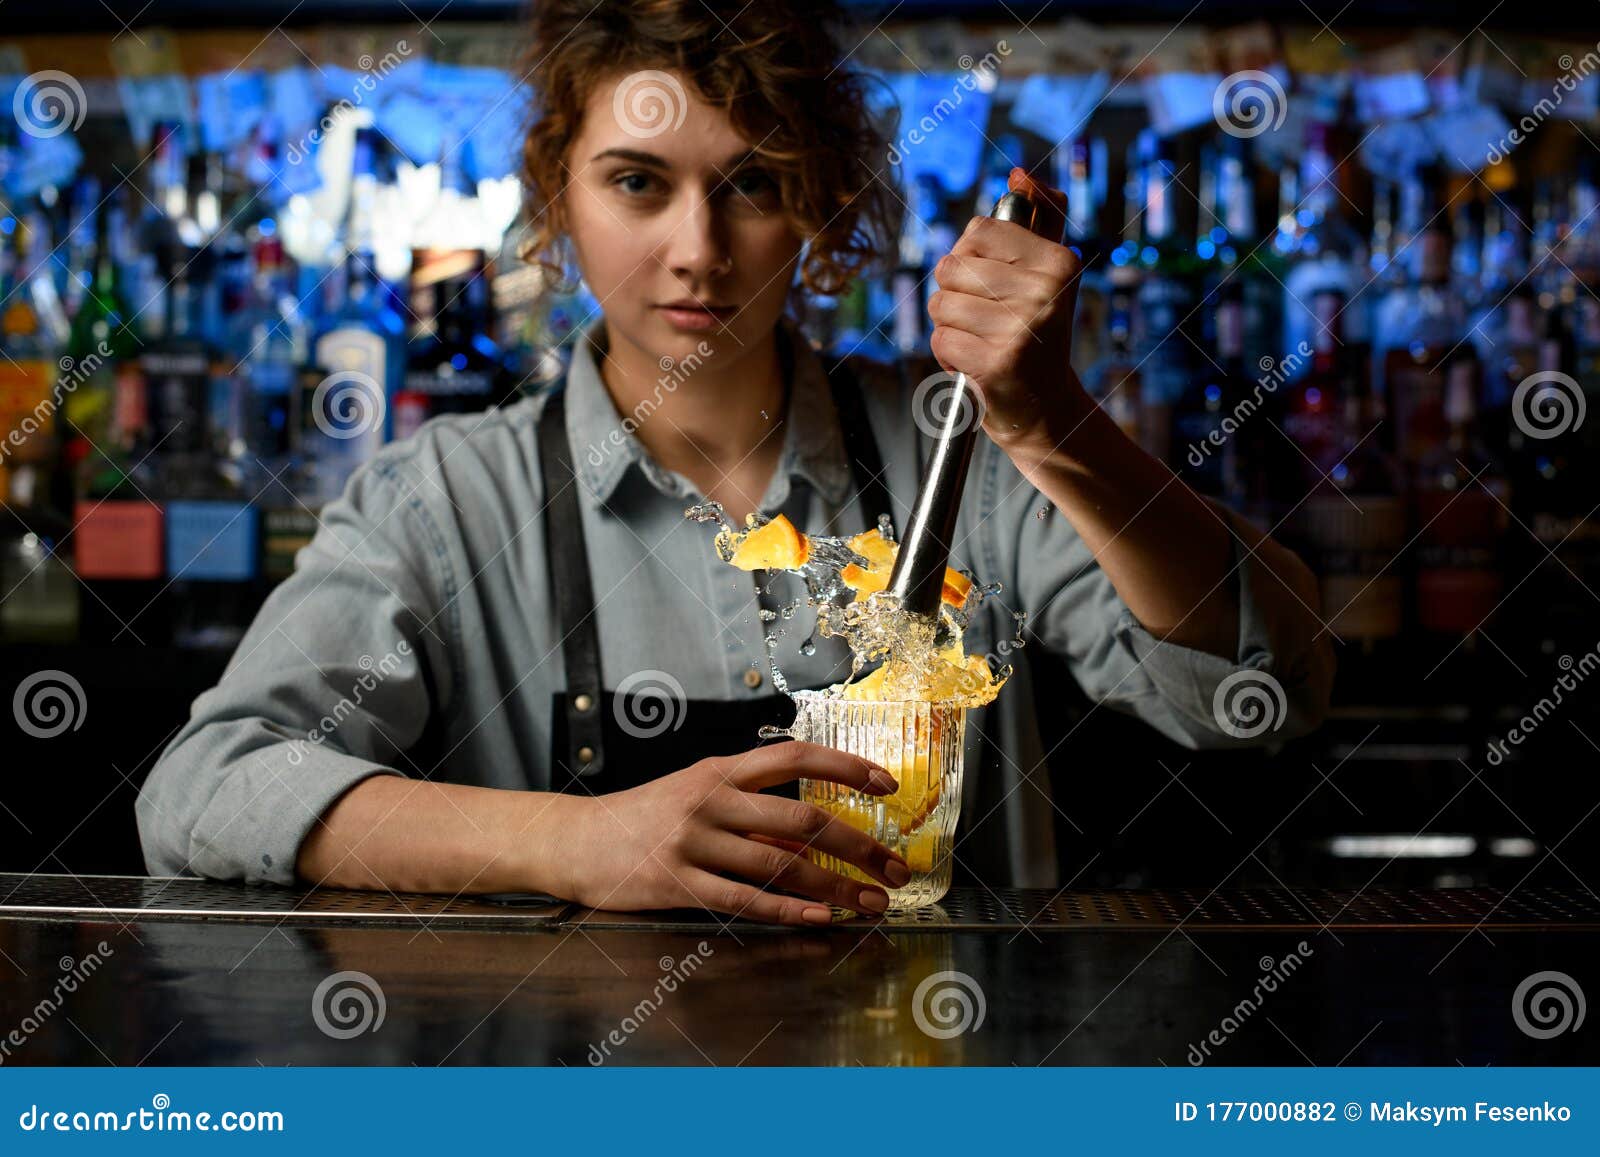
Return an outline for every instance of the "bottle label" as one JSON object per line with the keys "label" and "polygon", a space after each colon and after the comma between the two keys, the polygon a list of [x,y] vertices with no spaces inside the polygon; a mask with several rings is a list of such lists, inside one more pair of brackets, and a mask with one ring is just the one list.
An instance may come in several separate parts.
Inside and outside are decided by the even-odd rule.
{"label": "bottle label", "polygon": [[147,580],[160,578],[163,572],[162,539],[163,514],[160,506],[144,501],[85,501],[76,502],[74,513],[75,532],[73,538],[75,571],[83,579]]}
{"label": "bottle label", "polygon": [[264,576],[273,580],[281,580],[294,573],[296,553],[311,542],[318,528],[317,517],[309,511],[298,507],[267,510],[263,512],[263,532],[262,563]]}
{"label": "bottle label", "polygon": [[50,363],[33,361],[14,362],[0,358],[0,461],[30,457],[27,444],[36,437],[48,444],[54,429],[54,415],[49,401],[54,368]]}
{"label": "bottle label", "polygon": [[446,369],[436,371],[412,372],[405,375],[405,389],[429,395],[474,395],[488,397],[495,386],[492,375],[474,371],[457,372]]}
{"label": "bottle label", "polygon": [[256,577],[258,552],[258,510],[250,504],[233,502],[183,501],[168,503],[166,510],[166,559],[169,575],[173,580],[214,581],[246,581]]}

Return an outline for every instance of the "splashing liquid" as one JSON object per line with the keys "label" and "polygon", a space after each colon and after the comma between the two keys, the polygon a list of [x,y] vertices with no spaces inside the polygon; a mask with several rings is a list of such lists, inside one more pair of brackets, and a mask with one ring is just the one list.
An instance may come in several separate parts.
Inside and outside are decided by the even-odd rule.
{"label": "splashing liquid", "polygon": [[[899,600],[886,590],[898,547],[886,514],[876,527],[853,536],[803,535],[781,514],[773,518],[751,515],[743,529],[729,521],[720,503],[710,502],[688,508],[686,518],[720,524],[714,544],[721,560],[745,570],[780,570],[800,576],[806,587],[806,602],[817,608],[816,631],[799,645],[802,654],[815,654],[814,635],[842,638],[852,651],[850,678],[823,691],[825,697],[858,700],[937,703],[973,708],[992,702],[1013,671],[1010,663],[991,673],[986,657],[965,655],[961,640],[977,606],[1000,590],[999,583],[981,584],[948,568],[937,622],[901,612]],[[778,631],[767,636],[768,662],[776,689],[791,694],[773,655]],[[798,601],[777,612],[762,611],[762,620],[793,618]],[[794,734],[788,728],[762,727],[762,739]],[[877,667],[863,677],[862,672],[875,663]]]}

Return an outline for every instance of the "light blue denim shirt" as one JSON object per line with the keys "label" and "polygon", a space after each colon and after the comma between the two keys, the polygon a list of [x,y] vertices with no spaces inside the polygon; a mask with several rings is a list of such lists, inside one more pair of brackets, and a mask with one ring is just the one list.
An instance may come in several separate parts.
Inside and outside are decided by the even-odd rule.
{"label": "light blue denim shirt", "polygon": [[[547,562],[536,426],[546,392],[492,412],[438,417],[365,463],[320,514],[320,528],[264,604],[216,686],[195,699],[190,718],[165,749],[137,800],[137,819],[149,871],[292,884],[297,851],[318,816],[353,785],[372,775],[396,774],[507,789],[550,789],[551,693],[565,689],[560,637]],[[1045,501],[986,436],[971,461],[952,564],[1004,589],[983,603],[967,635],[967,652],[1015,662],[1015,673],[994,704],[970,713],[958,855],[992,886],[1058,886],[1051,791],[1025,650],[1008,656],[998,645],[1014,635],[1013,611],[1027,611],[1027,646],[1059,653],[1090,698],[1136,716],[1183,745],[1208,747],[1283,740],[1316,725],[1332,678],[1331,647],[1292,627],[1281,586],[1267,582],[1242,544],[1235,550],[1242,615],[1233,661],[1155,639],[1134,619],[1069,522],[1057,512],[1036,516]],[[773,694],[766,663],[766,633],[783,630],[773,655],[792,686],[817,686],[848,675],[849,653],[839,638],[816,638],[814,655],[802,654],[815,611],[768,623],[759,615],[803,595],[798,579],[781,573],[768,591],[715,556],[712,525],[685,520],[684,510],[702,497],[687,477],[656,465],[618,411],[597,370],[607,339],[599,317],[580,336],[569,371],[566,416],[592,573],[602,666],[609,687],[635,671],[667,672],[691,699],[743,699]],[[783,322],[795,354],[781,460],[760,507],[809,532],[854,533],[877,522],[857,501],[821,359],[790,322]],[[904,530],[930,441],[910,418],[915,382],[899,367],[852,358],[880,450],[896,527]],[[1216,707],[1219,688],[1266,674],[1283,690],[1283,708],[1254,740],[1227,734]]]}

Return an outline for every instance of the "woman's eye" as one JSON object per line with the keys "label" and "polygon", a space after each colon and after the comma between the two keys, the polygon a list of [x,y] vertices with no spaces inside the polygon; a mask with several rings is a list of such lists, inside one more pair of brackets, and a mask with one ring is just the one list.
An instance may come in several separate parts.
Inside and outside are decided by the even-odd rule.
{"label": "woman's eye", "polygon": [[612,180],[612,184],[620,188],[626,193],[632,195],[640,195],[654,191],[658,179],[650,174],[639,172],[622,173]]}
{"label": "woman's eye", "polygon": [[752,200],[770,197],[777,193],[777,185],[770,175],[760,170],[736,173],[728,179],[727,184],[737,195]]}

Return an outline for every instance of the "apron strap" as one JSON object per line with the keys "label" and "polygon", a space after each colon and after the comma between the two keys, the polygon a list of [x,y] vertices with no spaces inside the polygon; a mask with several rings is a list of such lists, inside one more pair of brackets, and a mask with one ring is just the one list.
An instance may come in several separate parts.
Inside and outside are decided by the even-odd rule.
{"label": "apron strap", "polygon": [[[565,380],[553,384],[539,420],[538,439],[546,505],[545,529],[546,547],[560,628],[567,687],[566,702],[569,768],[578,776],[598,775],[606,765],[602,739],[603,684],[594,597],[579,500],[564,419]],[[887,513],[893,529],[893,509],[883,475],[883,465],[857,378],[841,356],[825,366],[851,471],[863,511],[872,519]]]}
{"label": "apron strap", "polygon": [[602,679],[595,605],[577,488],[564,421],[564,380],[553,388],[540,416],[538,436],[546,505],[545,529],[546,547],[562,639],[567,688],[566,702],[569,769],[582,777],[600,773],[605,765],[602,738]]}

